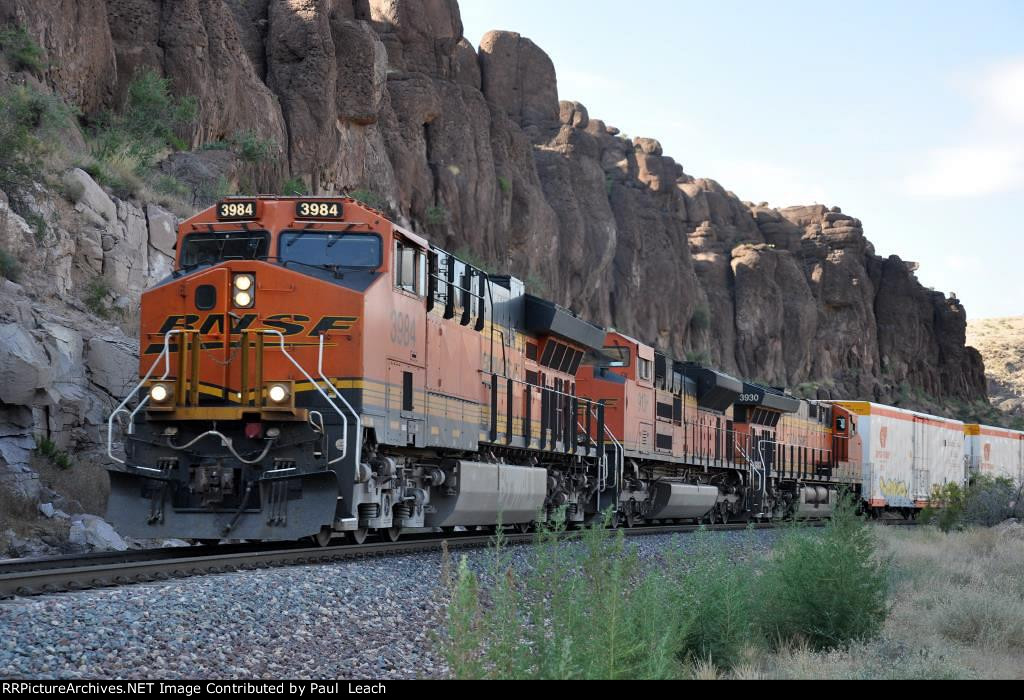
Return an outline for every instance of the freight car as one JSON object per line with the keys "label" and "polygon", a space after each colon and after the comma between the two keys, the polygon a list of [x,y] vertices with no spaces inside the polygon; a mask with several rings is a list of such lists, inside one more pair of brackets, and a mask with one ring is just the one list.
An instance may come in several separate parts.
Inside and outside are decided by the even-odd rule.
{"label": "freight car", "polygon": [[964,484],[967,476],[964,448],[964,422],[894,407],[859,401],[842,401],[835,404],[848,412],[860,438],[860,455],[862,495],[866,506],[876,514],[888,509],[909,516],[927,504],[934,488],[949,483]]}
{"label": "freight car", "polygon": [[[718,520],[829,516],[838,489],[845,485],[875,509],[916,509],[927,496],[921,482],[909,482],[907,498],[889,497],[899,456],[883,464],[875,454],[884,407],[802,400],[692,363],[676,362],[643,342],[594,326],[570,311],[532,294],[514,277],[489,274],[350,198],[229,197],[179,225],[175,272],[142,296],[139,382],[108,420],[111,492],[107,515],[123,535],[153,538],[284,540],[310,538],[322,545],[341,535],[360,543],[373,532],[393,540],[409,529],[512,525],[524,530],[560,510],[571,524],[593,520],[610,509],[622,524],[700,519]],[[965,466],[942,462],[942,479],[965,478]]]}
{"label": "freight car", "polygon": [[974,476],[983,475],[1009,479],[1019,487],[1024,481],[1024,433],[995,427],[975,424],[964,425],[965,441],[965,452],[969,475]]}

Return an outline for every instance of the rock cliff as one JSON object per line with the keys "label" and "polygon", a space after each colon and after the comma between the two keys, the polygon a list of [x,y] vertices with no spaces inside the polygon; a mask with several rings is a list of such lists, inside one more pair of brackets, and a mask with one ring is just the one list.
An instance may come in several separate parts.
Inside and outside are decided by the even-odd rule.
{"label": "rock cliff", "polygon": [[[965,311],[956,300],[921,287],[907,263],[876,256],[859,220],[834,208],[807,206],[777,209],[742,201],[715,181],[693,177],[652,138],[628,139],[578,103],[559,99],[555,65],[538,45],[513,31],[492,31],[475,48],[466,42],[456,0],[0,0],[0,24],[24,26],[46,53],[37,78],[88,116],[123,107],[128,85],[142,66],[160,72],[177,94],[194,96],[199,114],[184,140],[196,151],[172,154],[160,167],[183,178],[196,168],[212,169],[237,186],[277,193],[284,178],[300,178],[311,193],[362,191],[438,244],[524,278],[532,288],[594,320],[649,341],[680,358],[699,359],[746,378],[799,388],[804,394],[894,400],[907,386],[937,399],[984,400],[985,382],[981,356],[965,344]],[[0,446],[3,461],[18,465],[42,425],[63,445],[95,444],[100,419],[121,386],[130,342],[75,300],[94,292],[96,278],[130,320],[142,287],[167,272],[175,219],[151,203],[113,199],[80,170],[63,175],[70,199],[40,194],[35,208],[56,222],[43,241],[34,240],[24,219],[5,209],[0,244],[20,258],[28,280],[0,290],[11,298],[0,315]],[[245,131],[276,145],[271,159],[241,164],[222,152],[199,149]],[[3,81],[33,80],[6,67]]]}

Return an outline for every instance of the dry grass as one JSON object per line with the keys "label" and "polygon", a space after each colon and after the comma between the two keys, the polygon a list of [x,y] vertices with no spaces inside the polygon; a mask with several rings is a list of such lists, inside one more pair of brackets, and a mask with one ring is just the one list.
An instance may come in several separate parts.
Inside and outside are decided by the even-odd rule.
{"label": "dry grass", "polygon": [[971,678],[1024,679],[1024,538],[989,528],[946,534],[932,528],[921,527],[912,529],[879,528],[886,555],[891,557],[893,574],[892,609],[879,638],[842,651],[815,653],[803,648],[787,648],[758,660],[757,667],[767,675],[786,678],[881,679]]}
{"label": "dry grass", "polygon": [[[104,516],[109,492],[109,479],[100,463],[72,456],[70,468],[64,469],[43,455],[34,454],[29,464],[39,474],[41,483],[67,499],[61,508],[70,514],[87,513]],[[69,524],[66,519],[49,519],[41,515],[35,503],[10,490],[6,485],[0,484],[0,558],[10,553],[11,538],[8,533],[13,532],[16,537],[28,540],[40,540],[58,548],[63,547],[67,540]]]}
{"label": "dry grass", "polygon": [[5,484],[0,484],[0,559],[9,556],[16,556],[17,552],[13,551],[11,533],[17,538],[41,540],[51,545],[56,545],[67,540],[68,532],[68,522],[61,520],[50,520],[42,517],[37,509],[36,504],[13,491]]}
{"label": "dry grass", "polygon": [[16,492],[9,488],[7,484],[0,483],[0,549],[5,548],[7,544],[4,533],[8,528],[19,531],[23,523],[35,518],[36,508],[34,504]]}
{"label": "dry grass", "polygon": [[99,464],[90,460],[73,457],[71,468],[62,469],[46,458],[35,455],[30,466],[40,475],[41,482],[68,500],[72,509],[69,513],[90,513],[104,517],[109,491],[109,479],[104,468]]}

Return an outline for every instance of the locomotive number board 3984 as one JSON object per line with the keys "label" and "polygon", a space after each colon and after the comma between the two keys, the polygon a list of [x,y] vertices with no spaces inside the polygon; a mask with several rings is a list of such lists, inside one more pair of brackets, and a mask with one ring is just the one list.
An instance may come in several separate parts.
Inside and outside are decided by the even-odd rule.
{"label": "locomotive number board 3984", "polygon": [[296,214],[297,218],[306,219],[315,219],[338,220],[342,219],[343,215],[343,207],[339,202],[319,201],[312,201],[304,200],[296,203]]}
{"label": "locomotive number board 3984", "polygon": [[258,205],[256,200],[232,200],[221,202],[217,206],[217,219],[227,221],[250,220],[258,219]]}

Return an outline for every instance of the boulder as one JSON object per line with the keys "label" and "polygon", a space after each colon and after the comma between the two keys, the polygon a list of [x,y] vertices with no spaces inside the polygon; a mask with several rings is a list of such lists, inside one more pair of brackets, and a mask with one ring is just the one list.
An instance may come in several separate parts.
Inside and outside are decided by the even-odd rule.
{"label": "boulder", "polygon": [[29,405],[35,400],[37,391],[45,390],[53,380],[53,372],[50,366],[50,361],[45,352],[36,339],[22,325],[10,324],[0,324],[0,402],[12,405]]}
{"label": "boulder", "polygon": [[177,234],[178,220],[176,216],[155,204],[147,204],[145,210],[148,233],[148,242],[151,249],[171,259],[175,256],[175,248],[177,241]]}
{"label": "boulder", "polygon": [[136,342],[123,336],[114,335],[96,336],[89,340],[85,359],[91,381],[110,395],[120,400],[138,383],[138,346]]}
{"label": "boulder", "polygon": [[63,181],[67,189],[76,193],[76,208],[81,212],[87,210],[100,218],[92,220],[97,224],[102,225],[114,224],[117,220],[117,207],[109,195],[94,181],[90,175],[80,168],[74,168],[63,174]]}
{"label": "boulder", "polygon": [[118,533],[103,519],[93,515],[83,514],[72,516],[69,536],[69,540],[72,544],[87,545],[97,550],[106,551],[126,551],[128,546]]}

